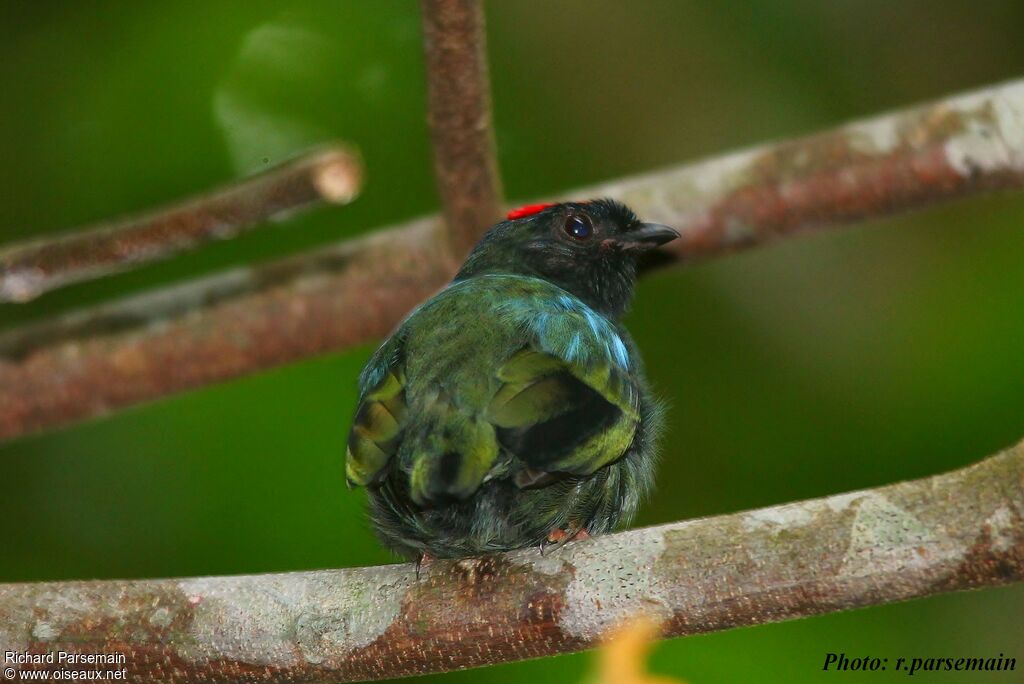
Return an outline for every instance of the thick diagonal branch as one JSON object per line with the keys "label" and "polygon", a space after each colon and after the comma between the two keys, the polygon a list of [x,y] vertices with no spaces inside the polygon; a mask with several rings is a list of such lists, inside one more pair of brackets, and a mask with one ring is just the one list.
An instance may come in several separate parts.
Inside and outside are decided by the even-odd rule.
{"label": "thick diagonal branch", "polygon": [[[102,414],[121,407],[321,353],[352,346],[383,336],[413,307],[452,276],[440,221],[428,218],[271,265],[239,270],[67,317],[0,336],[0,440]],[[857,123],[810,137],[765,146],[706,161],[564,194],[573,199],[609,195],[623,199],[644,217],[677,226],[683,234],[664,255],[677,261],[711,257],[789,236],[990,191],[1024,187],[1024,80]]]}
{"label": "thick diagonal branch", "polygon": [[487,64],[483,9],[480,0],[421,0],[428,93],[428,118],[433,149],[435,176],[453,256],[459,260],[467,254],[483,230],[498,219],[502,206],[502,186],[496,158],[491,116],[490,82]]}
{"label": "thick diagonal branch", "polygon": [[641,612],[664,623],[666,637],[713,631],[1024,580],[1024,444],[975,465],[926,479],[748,512],[629,531],[569,545],[544,557],[533,549],[479,559],[431,563],[418,580],[411,565],[234,577],[128,581],[102,581],[0,585],[0,645],[17,652],[124,653],[129,682],[332,682],[380,679],[464,668],[581,650],[594,646],[606,630]]}
{"label": "thick diagonal branch", "polygon": [[357,197],[362,181],[361,163],[358,156],[343,146],[335,145],[297,158],[208,194],[139,216],[74,230],[60,236],[0,248],[0,302],[26,301],[59,287],[112,274],[196,248],[210,241],[227,239],[320,202],[346,203]]}

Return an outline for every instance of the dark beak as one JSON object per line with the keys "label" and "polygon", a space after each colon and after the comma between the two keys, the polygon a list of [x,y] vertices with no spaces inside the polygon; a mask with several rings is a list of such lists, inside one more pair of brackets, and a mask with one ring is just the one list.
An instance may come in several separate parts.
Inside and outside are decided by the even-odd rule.
{"label": "dark beak", "polygon": [[666,225],[653,223],[644,223],[633,229],[616,237],[615,241],[623,250],[642,251],[653,249],[680,237],[678,231]]}

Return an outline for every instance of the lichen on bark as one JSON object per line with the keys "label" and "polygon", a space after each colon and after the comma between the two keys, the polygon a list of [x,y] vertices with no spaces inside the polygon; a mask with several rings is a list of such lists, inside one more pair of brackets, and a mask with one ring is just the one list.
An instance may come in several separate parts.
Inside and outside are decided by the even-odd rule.
{"label": "lichen on bark", "polygon": [[8,648],[32,651],[120,652],[125,654],[132,682],[234,681],[239,682],[308,682],[355,681],[443,671],[574,651],[595,646],[606,632],[639,612],[654,618],[667,636],[685,635],[1024,580],[1024,443],[974,465],[931,478],[751,511],[633,530],[570,544],[544,556],[533,548],[482,558],[432,562],[418,575],[412,565],[231,577],[0,585],[0,641]]}

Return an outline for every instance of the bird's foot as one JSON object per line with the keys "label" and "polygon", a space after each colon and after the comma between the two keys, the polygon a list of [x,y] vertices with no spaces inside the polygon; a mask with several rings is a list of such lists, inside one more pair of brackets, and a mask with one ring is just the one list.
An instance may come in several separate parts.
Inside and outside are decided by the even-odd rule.
{"label": "bird's foot", "polygon": [[563,546],[566,542],[588,539],[591,537],[585,527],[580,527],[574,529],[564,530],[560,529],[556,529],[550,532],[545,541],[541,543],[540,550],[542,555],[546,552],[547,548],[553,546],[556,548]]}
{"label": "bird's foot", "polygon": [[575,530],[566,530],[556,529],[549,533],[547,540],[550,543],[562,544],[571,541],[576,541],[590,538],[589,534],[585,528],[579,528]]}
{"label": "bird's foot", "polygon": [[421,575],[421,569],[425,566],[429,565],[435,558],[428,553],[423,552],[416,561],[415,568],[416,579],[419,580]]}

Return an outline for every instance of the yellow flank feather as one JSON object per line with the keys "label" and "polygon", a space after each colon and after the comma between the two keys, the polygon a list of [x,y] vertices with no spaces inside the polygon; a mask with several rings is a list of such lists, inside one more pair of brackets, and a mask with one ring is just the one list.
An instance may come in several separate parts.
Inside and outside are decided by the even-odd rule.
{"label": "yellow flank feather", "polygon": [[526,383],[557,371],[565,369],[565,362],[553,356],[535,350],[531,348],[527,348],[518,352],[511,357],[497,370],[497,378],[507,383]]}
{"label": "yellow flank feather", "polygon": [[373,481],[385,466],[393,454],[396,439],[400,433],[405,410],[402,378],[389,372],[378,386],[367,394],[357,412],[357,416],[350,435],[346,458],[346,477],[351,484],[363,486]]}
{"label": "yellow flank feather", "polygon": [[562,413],[568,408],[569,394],[564,376],[553,375],[528,382],[507,384],[497,392],[488,409],[487,416],[497,426],[506,428],[527,426],[551,419]]}

